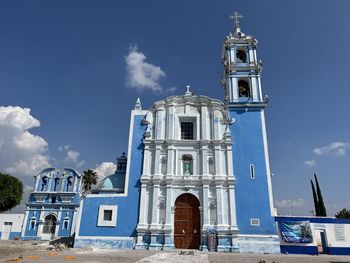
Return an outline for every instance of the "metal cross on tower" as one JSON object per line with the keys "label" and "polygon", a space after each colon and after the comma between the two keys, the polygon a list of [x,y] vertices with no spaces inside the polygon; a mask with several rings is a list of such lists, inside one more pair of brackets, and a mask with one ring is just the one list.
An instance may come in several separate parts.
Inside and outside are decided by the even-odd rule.
{"label": "metal cross on tower", "polygon": [[237,28],[239,28],[240,21],[238,20],[244,17],[241,15],[236,11],[234,14],[229,17],[229,18],[233,20],[236,27]]}

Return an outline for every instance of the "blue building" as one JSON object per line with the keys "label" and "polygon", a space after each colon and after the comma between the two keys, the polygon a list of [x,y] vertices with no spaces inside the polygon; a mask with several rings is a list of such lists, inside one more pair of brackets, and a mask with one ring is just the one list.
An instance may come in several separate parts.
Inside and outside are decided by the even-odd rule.
{"label": "blue building", "polygon": [[61,237],[68,237],[74,234],[78,208],[80,203],[82,179],[81,175],[75,170],[66,168],[62,170],[51,168],[47,168],[35,176],[35,184],[34,189],[30,194],[28,202],[26,204],[26,210],[21,237],[24,240],[49,240]]}
{"label": "blue building", "polygon": [[277,216],[275,219],[278,225],[278,230],[280,241],[281,252],[291,254],[302,254],[317,255],[321,254],[340,255],[350,255],[350,219],[339,219],[332,217],[282,216]]}
{"label": "blue building", "polygon": [[142,111],[139,105],[138,108],[131,113],[131,118],[129,136],[129,148],[127,160],[124,155],[117,159],[117,171],[112,175],[105,178],[101,183],[99,188],[91,194],[86,195],[82,200],[75,239],[74,247],[92,246],[122,248],[131,248],[135,247],[136,228],[139,213],[140,191],[140,184],[139,177],[142,172],[143,152],[143,143],[142,143],[145,127],[143,120],[147,111]]}
{"label": "blue building", "polygon": [[263,95],[261,85],[261,62],[256,58],[257,39],[242,32],[237,21],[239,17],[237,13],[233,17],[236,21],[236,28],[225,38],[222,56],[224,70],[222,80],[225,101],[193,94],[189,86],[183,95],[171,96],[155,103],[149,110],[142,110],[139,98],[131,114],[127,158],[125,171],[121,169],[103,181],[99,189],[82,199],[75,242],[75,247],[90,246],[147,249],[170,249],[179,248],[208,249],[207,234],[214,228],[217,234],[217,251],[272,253],[279,253],[279,240],[274,219],[275,211],[273,202],[264,111],[268,101]]}

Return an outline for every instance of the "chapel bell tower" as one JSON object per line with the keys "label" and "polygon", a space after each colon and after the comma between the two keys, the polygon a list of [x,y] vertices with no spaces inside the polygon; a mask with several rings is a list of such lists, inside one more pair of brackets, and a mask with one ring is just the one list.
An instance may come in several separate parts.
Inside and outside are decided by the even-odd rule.
{"label": "chapel bell tower", "polygon": [[263,102],[260,78],[262,67],[262,62],[257,59],[256,49],[258,41],[254,37],[246,35],[242,32],[239,23],[239,19],[243,17],[236,12],[229,18],[234,20],[235,27],[234,32],[229,34],[226,38],[224,42],[222,56],[222,62],[224,66],[224,70],[222,78],[222,85],[225,91],[225,101],[227,104],[232,103],[259,103]]}
{"label": "chapel bell tower", "polygon": [[[270,235],[276,238],[276,233],[274,221],[275,210],[273,202],[271,176],[269,160],[267,136],[264,111],[268,101],[267,96],[263,97],[261,86],[261,80],[262,62],[257,59],[257,41],[253,36],[247,35],[242,32],[239,24],[239,19],[243,17],[236,12],[230,17],[234,22],[235,26],[234,31],[225,38],[223,46],[222,59],[224,70],[222,80],[226,107],[233,122],[229,127],[233,142],[232,149],[234,175],[236,179],[235,183],[236,195],[236,211],[238,231],[241,237],[252,238],[248,235]],[[243,252],[246,245],[244,240],[239,240],[240,250]]]}

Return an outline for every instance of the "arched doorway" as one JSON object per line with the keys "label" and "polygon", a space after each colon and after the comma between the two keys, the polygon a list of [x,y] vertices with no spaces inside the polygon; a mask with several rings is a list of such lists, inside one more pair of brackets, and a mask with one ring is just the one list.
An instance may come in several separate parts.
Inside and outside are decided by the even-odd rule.
{"label": "arched doorway", "polygon": [[197,198],[191,194],[181,194],[176,200],[175,203],[174,234],[174,242],[176,248],[199,249],[200,243],[200,221],[199,202]]}
{"label": "arched doorway", "polygon": [[42,233],[42,239],[45,240],[49,240],[53,238],[54,238],[56,229],[57,219],[55,215],[50,214],[45,217],[44,222]]}

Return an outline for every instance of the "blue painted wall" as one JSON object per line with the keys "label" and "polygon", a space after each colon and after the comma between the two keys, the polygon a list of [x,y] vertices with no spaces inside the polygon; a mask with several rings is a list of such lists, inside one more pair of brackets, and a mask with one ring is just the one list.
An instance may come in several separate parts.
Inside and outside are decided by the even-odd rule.
{"label": "blue painted wall", "polygon": [[[234,174],[236,178],[235,192],[237,217],[237,223],[240,234],[277,234],[275,226],[274,219],[271,214],[269,199],[268,186],[266,174],[266,169],[263,140],[262,128],[261,111],[249,109],[248,111],[241,109],[237,109],[229,108],[230,117],[236,120],[230,127],[233,143],[233,160]],[[250,218],[258,218],[260,221],[260,226],[251,226]],[[255,179],[251,179],[250,168],[250,164],[254,164],[255,174]]]}
{"label": "blue painted wall", "polygon": [[305,254],[314,255],[318,255],[318,251],[317,246],[289,246],[281,245],[281,253],[288,254]]}
{"label": "blue painted wall", "polygon": [[350,224],[350,219],[339,219],[332,217],[309,217],[305,216],[299,217],[279,216],[276,216],[275,219],[278,222],[282,221],[281,222],[285,221],[289,222],[308,221],[310,221],[310,223],[318,223],[322,224],[322,223],[341,224]]}
{"label": "blue painted wall", "polygon": [[[21,232],[10,232],[9,239],[7,240],[12,240],[16,238],[20,238],[21,234]],[[2,234],[2,233],[0,230],[0,238]]]}
{"label": "blue painted wall", "polygon": [[[25,227],[24,237],[22,237],[22,239],[24,238],[35,237],[37,236],[37,232],[39,224],[39,220],[41,211],[38,209],[31,209],[29,212],[27,220],[24,224],[23,227]],[[32,228],[30,223],[32,218],[34,219],[35,217],[35,226],[36,227]],[[34,214],[35,211],[35,216]]]}
{"label": "blue painted wall", "polygon": [[[140,184],[139,180],[142,173],[143,155],[143,135],[146,127],[142,125],[141,121],[142,121],[145,115],[135,115],[134,120],[133,127],[131,152],[128,161],[130,164],[129,181],[127,186],[128,188],[128,195],[125,197],[86,197],[83,202],[79,236],[111,237],[111,236],[120,237],[135,237],[139,214],[140,192]],[[98,217],[99,205],[118,205],[117,218],[117,227],[97,227]]]}

